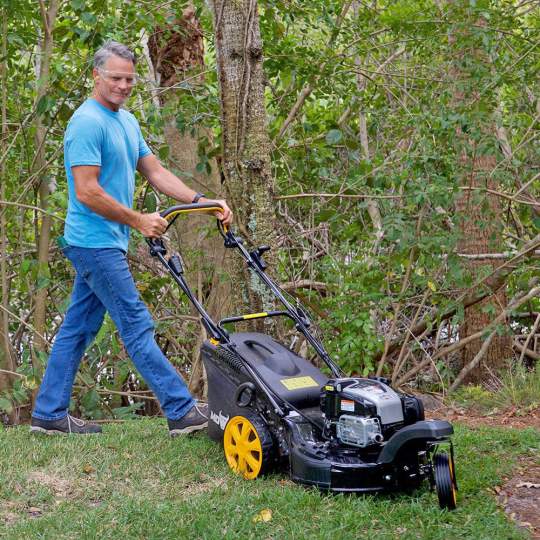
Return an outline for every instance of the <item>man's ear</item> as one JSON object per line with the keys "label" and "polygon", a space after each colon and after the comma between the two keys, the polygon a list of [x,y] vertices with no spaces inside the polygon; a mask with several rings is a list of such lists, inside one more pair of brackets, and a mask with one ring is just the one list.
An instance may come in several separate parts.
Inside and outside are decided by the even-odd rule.
{"label": "man's ear", "polygon": [[95,68],[94,67],[92,72],[94,80],[99,80],[100,76],[99,75],[99,71]]}

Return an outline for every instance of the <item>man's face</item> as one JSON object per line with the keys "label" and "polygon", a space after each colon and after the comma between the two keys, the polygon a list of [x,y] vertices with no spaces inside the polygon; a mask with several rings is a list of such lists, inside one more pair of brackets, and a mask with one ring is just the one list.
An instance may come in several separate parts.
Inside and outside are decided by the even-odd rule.
{"label": "man's face", "polygon": [[135,67],[131,61],[115,56],[111,56],[106,60],[105,65],[98,69],[94,68],[93,73],[95,85],[95,97],[105,106],[116,111],[126,101],[130,94],[136,79]]}

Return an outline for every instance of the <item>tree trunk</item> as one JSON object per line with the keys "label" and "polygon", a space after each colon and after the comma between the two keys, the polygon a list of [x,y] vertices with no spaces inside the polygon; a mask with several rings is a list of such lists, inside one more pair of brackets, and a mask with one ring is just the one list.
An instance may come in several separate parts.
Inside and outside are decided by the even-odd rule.
{"label": "tree trunk", "polygon": [[[367,199],[367,209],[373,225],[375,233],[375,238],[372,250],[373,254],[376,255],[384,234],[381,213],[376,199]],[[363,157],[367,162],[371,158],[369,146],[368,132],[366,115],[364,111],[364,100],[362,99],[358,116],[359,132],[360,146]],[[359,70],[356,76],[356,84],[359,97],[365,95],[366,83],[366,79]],[[360,2],[354,1],[352,5],[355,18],[359,16],[362,6]],[[362,58],[356,55],[354,61],[356,66],[362,67]],[[373,183],[371,177],[368,181],[370,187]]]}
{"label": "tree trunk", "polygon": [[[485,79],[482,84],[478,84],[478,72],[491,73],[489,57],[465,24],[463,30],[449,37],[455,56],[450,74],[453,82],[453,104],[458,114],[470,115],[476,121],[475,125],[457,129],[458,158],[463,187],[474,188],[497,189],[496,180],[490,175],[497,163],[497,151],[495,137],[495,109],[489,110],[488,96],[479,94],[479,89],[487,84]],[[501,247],[503,230],[500,199],[489,193],[481,194],[476,190],[467,189],[457,202],[457,210],[461,235],[458,245],[458,252],[471,255],[495,253],[505,250]],[[464,320],[459,329],[459,338],[463,339],[485,328],[508,304],[506,291],[502,288],[482,302],[464,310]],[[470,371],[464,382],[480,382],[492,372],[502,368],[506,360],[512,356],[512,343],[510,335],[500,335],[496,334],[483,352],[483,361]],[[493,271],[502,263],[494,259],[478,260],[464,260],[465,270],[476,280],[482,268]],[[461,368],[470,364],[482,348],[483,340],[478,338],[463,348]],[[484,25],[485,21],[481,19],[473,22],[478,26]],[[459,9],[461,1],[450,2]]]}
{"label": "tree trunk", "polygon": [[[48,346],[47,342],[40,336],[45,336],[46,323],[48,286],[41,280],[48,280],[49,247],[51,227],[51,216],[44,211],[40,216],[39,235],[37,242],[38,270],[37,290],[34,297],[34,327],[36,331],[33,342],[35,351],[45,352]],[[44,5],[44,0],[40,0],[40,4],[43,26],[43,37],[38,46],[38,65],[36,70],[37,80],[37,86],[36,104],[47,94],[49,86],[49,71],[53,48],[53,31],[58,7],[57,0],[50,0],[48,8]],[[49,181],[46,175],[46,161],[45,142],[47,128],[43,121],[43,115],[37,113],[34,124],[35,128],[35,140],[36,152],[33,169],[38,173],[39,185],[38,189],[39,197],[39,207],[46,211],[48,207],[48,199],[51,191]],[[39,372],[40,361],[34,355],[34,370]]]}
{"label": "tree trunk", "polygon": [[[151,59],[160,87],[169,89],[160,93],[159,99],[165,118],[165,138],[170,150],[170,167],[180,173],[189,173],[189,178],[186,182],[195,190],[203,193],[210,198],[223,198],[219,167],[216,159],[212,158],[209,162],[211,173],[199,173],[196,168],[199,161],[198,150],[199,139],[206,137],[212,142],[211,132],[200,128],[194,133],[181,133],[176,124],[176,112],[181,109],[182,91],[174,86],[189,76],[191,84],[203,83],[204,59],[203,34],[193,6],[188,6],[183,13],[183,19],[166,28],[158,28],[150,38],[148,45]],[[225,250],[221,237],[214,234],[208,235],[209,229],[216,229],[215,219],[195,214],[187,220],[178,219],[176,229],[186,264],[186,279],[214,319],[220,319],[229,308],[230,289],[229,282],[221,279]],[[191,374],[189,383],[190,391],[200,395],[204,394],[204,374],[199,352],[200,344],[206,338],[203,326],[194,347]]]}
{"label": "tree trunk", "polygon": [[[240,0],[233,2],[214,0],[211,3],[214,19],[215,42],[221,105],[222,126],[223,169],[228,197],[235,212],[235,228],[240,230],[254,246],[267,245],[275,249],[277,245],[277,231],[273,198],[274,192],[274,182],[272,177],[264,98],[263,54],[256,0]],[[274,300],[267,290],[250,277],[240,257],[233,257],[228,271],[237,293],[234,298],[235,306],[238,311],[247,309],[257,311],[272,309]],[[277,254],[271,251],[266,257],[270,270],[276,266]],[[267,318],[266,322],[273,326]]]}
{"label": "tree trunk", "polygon": [[[10,375],[6,371],[11,372],[15,371],[16,367],[9,334],[9,317],[8,312],[10,289],[9,291],[7,260],[7,224],[5,208],[3,208],[0,215],[0,284],[1,288],[0,307],[0,370],[6,370],[0,373],[0,391],[10,389],[11,385]],[[7,15],[5,7],[2,11],[2,49],[0,67],[1,100],[2,142],[6,144],[8,135],[7,118],[7,71],[6,67],[7,49]],[[0,200],[6,200],[5,177],[5,162],[0,163]],[[15,408],[9,415],[9,421],[13,424],[17,423],[18,415]]]}

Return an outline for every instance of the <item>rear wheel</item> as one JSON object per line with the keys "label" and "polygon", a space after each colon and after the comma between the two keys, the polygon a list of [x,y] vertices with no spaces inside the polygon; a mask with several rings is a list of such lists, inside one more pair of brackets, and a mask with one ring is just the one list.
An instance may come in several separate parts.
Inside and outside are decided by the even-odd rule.
{"label": "rear wheel", "polygon": [[225,457],[230,468],[237,473],[242,475],[245,479],[254,479],[263,474],[270,468],[272,457],[272,439],[269,431],[262,419],[250,415],[250,417],[236,416],[230,419],[225,428],[223,438]]}
{"label": "rear wheel", "polygon": [[435,484],[440,507],[452,510],[456,508],[457,498],[457,487],[453,459],[443,452],[433,455],[433,465]]}

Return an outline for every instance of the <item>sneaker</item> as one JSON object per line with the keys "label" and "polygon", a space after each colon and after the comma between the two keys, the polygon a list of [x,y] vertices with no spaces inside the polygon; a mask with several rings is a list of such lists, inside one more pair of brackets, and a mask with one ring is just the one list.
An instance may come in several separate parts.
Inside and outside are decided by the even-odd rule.
{"label": "sneaker", "polygon": [[167,419],[170,437],[175,437],[182,434],[187,434],[204,429],[208,424],[208,404],[196,404],[185,416],[177,420]]}
{"label": "sneaker", "polygon": [[83,420],[74,417],[68,414],[66,417],[56,420],[44,420],[32,417],[30,431],[36,433],[44,433],[48,435],[61,434],[88,434],[101,433],[103,429],[99,425],[88,423]]}

